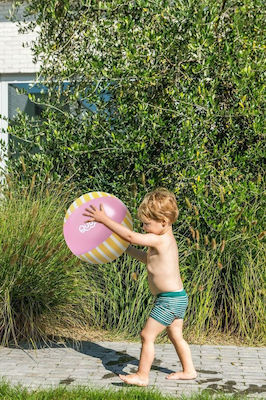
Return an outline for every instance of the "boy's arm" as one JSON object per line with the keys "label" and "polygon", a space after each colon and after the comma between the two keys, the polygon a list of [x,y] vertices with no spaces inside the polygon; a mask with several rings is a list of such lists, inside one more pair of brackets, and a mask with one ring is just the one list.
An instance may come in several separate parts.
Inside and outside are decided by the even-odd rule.
{"label": "boy's arm", "polygon": [[147,255],[145,251],[142,251],[130,245],[127,249],[126,252],[126,253],[132,257],[137,259],[141,262],[145,264],[147,264]]}
{"label": "boy's arm", "polygon": [[145,246],[156,247],[159,243],[159,235],[151,234],[153,233],[147,234],[142,234],[132,231],[128,228],[118,222],[114,221],[105,214],[102,204],[101,203],[100,210],[91,205],[89,210],[86,208],[87,213],[82,214],[90,219],[85,222],[97,221],[95,222],[100,222],[107,226],[111,230],[120,236],[125,240],[133,244]]}

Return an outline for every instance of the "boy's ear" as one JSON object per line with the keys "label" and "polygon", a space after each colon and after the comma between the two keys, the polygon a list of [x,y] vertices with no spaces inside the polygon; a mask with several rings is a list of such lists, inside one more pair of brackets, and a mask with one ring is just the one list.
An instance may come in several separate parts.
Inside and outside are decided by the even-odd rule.
{"label": "boy's ear", "polygon": [[162,226],[165,227],[167,225],[168,221],[165,219],[161,221]]}
{"label": "boy's ear", "polygon": [[163,219],[165,220],[161,220],[163,221],[161,222],[163,227],[167,226],[166,225],[170,223],[171,222],[167,219]]}

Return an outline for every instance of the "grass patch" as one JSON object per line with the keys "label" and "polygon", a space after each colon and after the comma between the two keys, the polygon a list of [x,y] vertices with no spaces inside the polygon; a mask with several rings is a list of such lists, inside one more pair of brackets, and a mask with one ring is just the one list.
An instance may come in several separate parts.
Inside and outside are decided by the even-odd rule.
{"label": "grass patch", "polygon": [[[145,388],[135,388],[129,387],[117,390],[102,389],[78,386],[72,389],[63,387],[53,389],[33,390],[31,391],[18,385],[13,387],[4,382],[0,384],[0,396],[1,400],[175,400],[179,399],[186,400],[211,400],[215,398],[217,400],[224,400],[229,399],[227,395],[221,392],[211,393],[205,390],[202,393],[190,395],[163,395],[157,390]],[[242,399],[246,399],[246,396],[235,394],[229,397],[231,400]]]}

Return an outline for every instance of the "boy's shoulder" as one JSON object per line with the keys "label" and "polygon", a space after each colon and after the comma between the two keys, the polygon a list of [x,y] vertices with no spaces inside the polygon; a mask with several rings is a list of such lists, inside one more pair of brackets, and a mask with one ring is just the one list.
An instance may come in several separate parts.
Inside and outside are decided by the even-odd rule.
{"label": "boy's shoulder", "polygon": [[162,235],[156,235],[160,237],[159,241],[162,243],[168,244],[169,243],[173,243],[177,244],[176,241],[176,240],[173,234],[166,233]]}

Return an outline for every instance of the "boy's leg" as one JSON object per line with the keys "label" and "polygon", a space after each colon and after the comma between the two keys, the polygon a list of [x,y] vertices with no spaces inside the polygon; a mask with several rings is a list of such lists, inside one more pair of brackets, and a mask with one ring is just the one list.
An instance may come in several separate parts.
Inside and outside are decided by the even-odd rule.
{"label": "boy's leg", "polygon": [[118,375],[125,383],[141,386],[147,386],[149,379],[149,374],[154,357],[154,342],[156,338],[166,327],[149,316],[145,326],[141,332],[142,345],[140,359],[138,370],[135,374],[127,375]]}
{"label": "boy's leg", "polygon": [[166,379],[195,379],[197,375],[196,371],[193,364],[191,353],[188,343],[183,339],[182,331],[183,325],[183,319],[175,319],[171,325],[167,327],[167,334],[174,346],[181,362],[184,371],[170,374]]}

